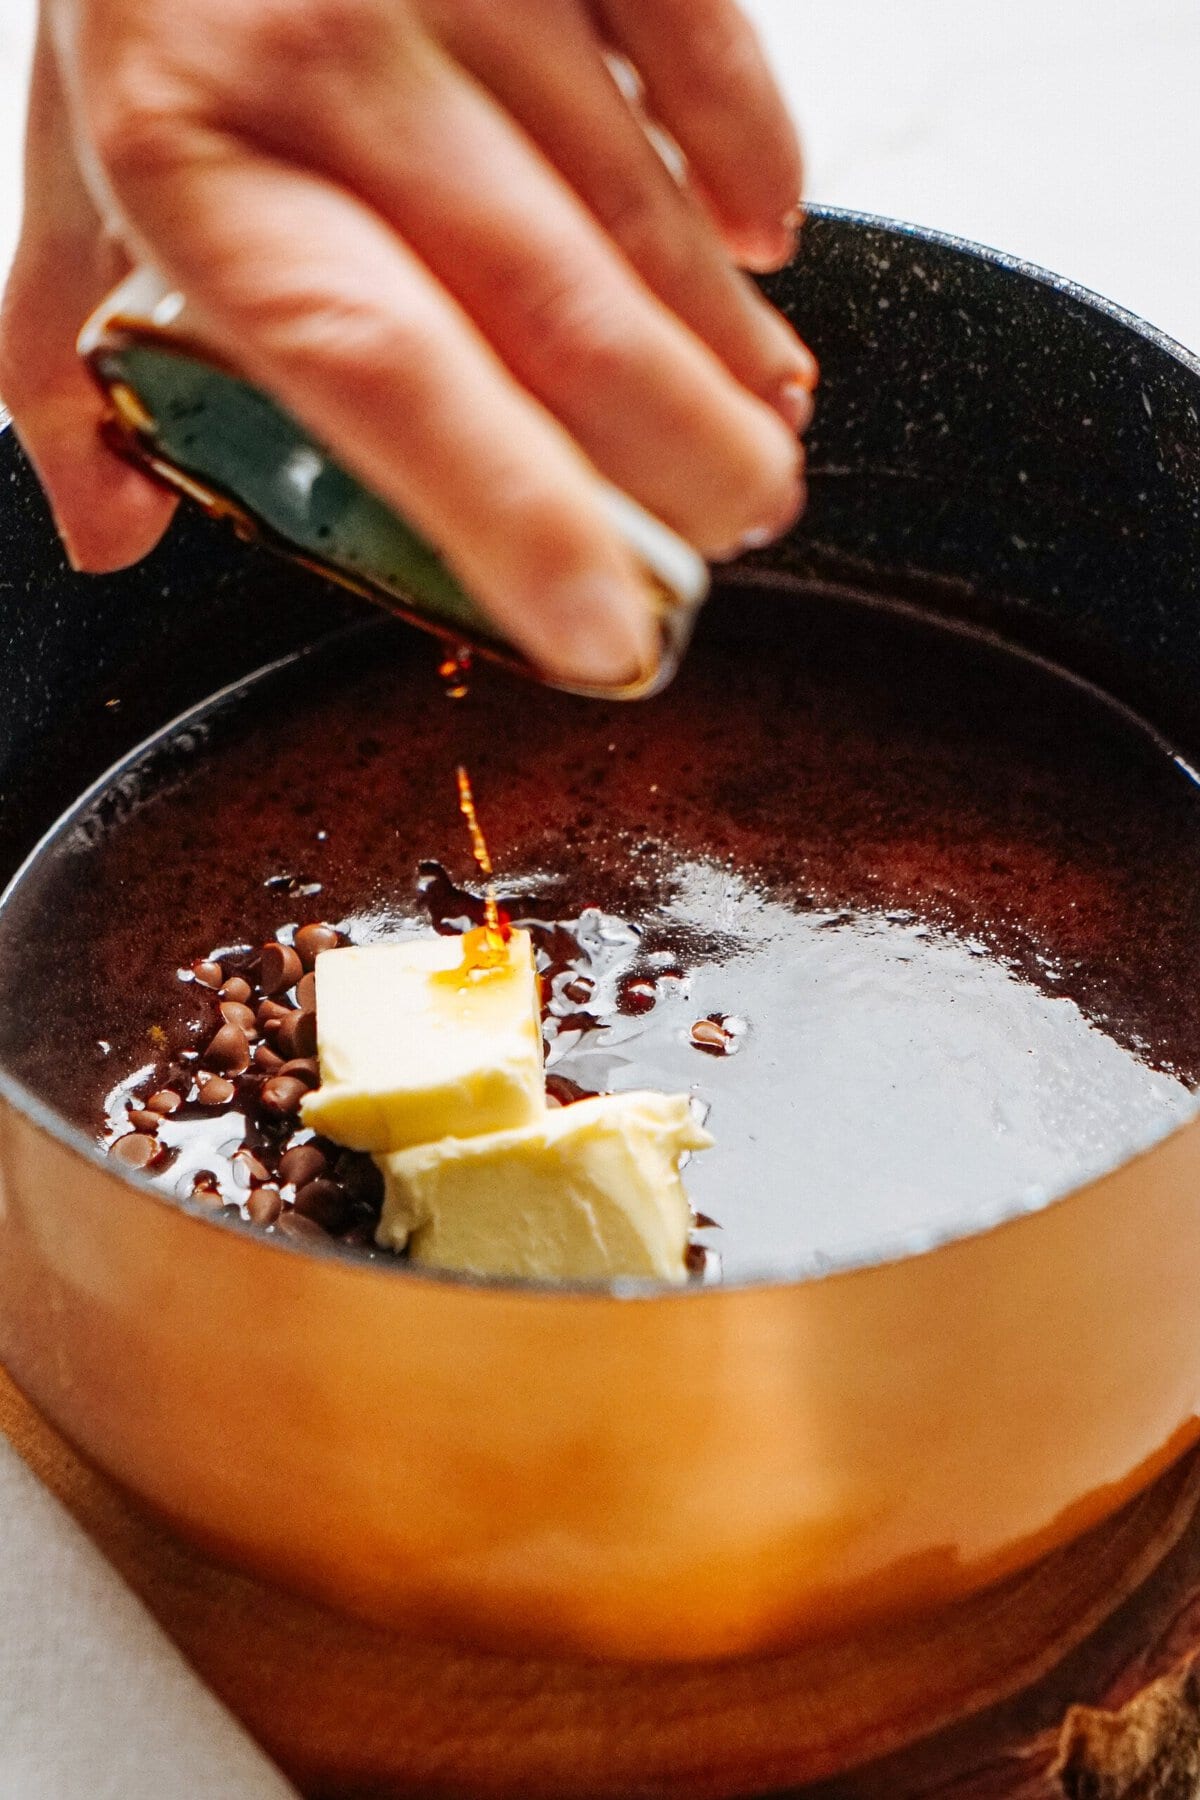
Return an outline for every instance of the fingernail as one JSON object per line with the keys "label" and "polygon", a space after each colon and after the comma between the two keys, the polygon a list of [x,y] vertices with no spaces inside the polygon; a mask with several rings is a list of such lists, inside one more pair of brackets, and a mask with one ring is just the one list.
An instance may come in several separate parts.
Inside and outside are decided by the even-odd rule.
{"label": "fingernail", "polygon": [[658,634],[651,593],[639,583],[622,584],[605,578],[570,584],[550,598],[544,628],[553,634],[549,642],[543,639],[539,655],[540,666],[551,678],[581,686],[619,689],[644,679],[657,664]]}
{"label": "fingernail", "polygon": [[804,212],[801,204],[796,204],[785,212],[781,220],[781,227],[788,246],[786,261],[790,262],[797,253],[804,223]]}
{"label": "fingernail", "polygon": [[803,435],[811,424],[815,408],[814,397],[811,386],[802,379],[788,376],[777,388],[774,403],[775,409],[797,434]]}
{"label": "fingernail", "polygon": [[714,556],[712,561],[727,562],[749,552],[762,549],[781,538],[792,528],[803,513],[807,503],[807,484],[802,475],[798,475],[791,489],[787,506],[769,520],[745,531],[736,542],[723,553]]}
{"label": "fingernail", "polygon": [[780,231],[758,233],[753,239],[747,238],[742,241],[738,258],[739,266],[755,274],[775,274],[790,261],[796,247],[795,238],[790,232]]}
{"label": "fingernail", "polygon": [[802,216],[800,209],[796,207],[789,210],[780,221],[780,244],[782,252],[778,258],[777,267],[786,266],[795,256],[798,248]]}
{"label": "fingernail", "polygon": [[752,259],[749,265],[762,274],[776,271],[791,261],[796,252],[804,216],[802,208],[798,203],[783,214],[776,229],[764,228],[762,235],[753,240],[750,246]]}

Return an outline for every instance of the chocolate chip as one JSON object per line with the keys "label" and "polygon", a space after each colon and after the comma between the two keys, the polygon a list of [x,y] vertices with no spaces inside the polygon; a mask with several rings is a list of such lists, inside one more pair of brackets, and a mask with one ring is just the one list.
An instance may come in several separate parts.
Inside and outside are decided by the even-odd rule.
{"label": "chocolate chip", "polygon": [[280,1214],[274,1231],[279,1231],[283,1237],[327,1237],[327,1233],[319,1227],[316,1219],[306,1219],[303,1214],[292,1209]]}
{"label": "chocolate chip", "polygon": [[283,1212],[274,1227],[281,1235],[294,1238],[326,1238],[327,1234],[315,1220],[297,1213],[293,1210]]}
{"label": "chocolate chip", "polygon": [[165,1116],[172,1114],[178,1110],[182,1103],[181,1095],[171,1090],[165,1089],[156,1092],[149,1097],[145,1103],[147,1110],[156,1114]]}
{"label": "chocolate chip", "polygon": [[216,990],[221,988],[224,982],[224,973],[220,962],[208,959],[198,959],[191,964],[191,972],[194,980],[200,985]]}
{"label": "chocolate chip", "polygon": [[281,1020],[272,1035],[272,1046],[287,1060],[314,1057],[317,1047],[316,1017],[312,1012],[291,1012]]}
{"label": "chocolate chip", "polygon": [[243,1003],[249,1002],[254,994],[250,983],[240,976],[235,976],[226,982],[221,990],[224,998],[229,1001]]}
{"label": "chocolate chip", "polygon": [[289,1148],[280,1159],[278,1166],[279,1180],[299,1188],[328,1172],[328,1162],[323,1153],[311,1142]]}
{"label": "chocolate chip", "polygon": [[269,995],[281,993],[294,986],[301,976],[303,969],[300,957],[295,950],[276,941],[271,941],[262,948],[259,966],[259,984],[262,991]]}
{"label": "chocolate chip", "polygon": [[311,972],[304,974],[295,987],[295,995],[297,1003],[302,1011],[316,1011],[316,992],[315,973]]}
{"label": "chocolate chip", "polygon": [[347,1197],[340,1183],[328,1177],[318,1176],[297,1190],[294,1204],[297,1215],[313,1219],[327,1231],[336,1232],[344,1224],[348,1208]]}
{"label": "chocolate chip", "polygon": [[221,1003],[220,1014],[227,1024],[237,1027],[252,1041],[259,1035],[255,1012],[251,1007],[241,1002],[229,1000]]}
{"label": "chocolate chip", "polygon": [[368,1206],[377,1213],[381,1205],[383,1196],[383,1180],[381,1172],[371,1156],[360,1152],[345,1150],[338,1155],[335,1166],[335,1174],[353,1200]]}
{"label": "chocolate chip", "polygon": [[264,1083],[259,1096],[261,1106],[267,1111],[282,1116],[295,1114],[307,1090],[306,1084],[295,1077],[276,1075],[271,1077]]}
{"label": "chocolate chip", "polygon": [[320,1083],[319,1065],[314,1058],[294,1058],[283,1063],[277,1073],[285,1076],[294,1077],[303,1081],[308,1088],[316,1088]]}
{"label": "chocolate chip", "polygon": [[335,928],[326,923],[311,923],[299,928],[294,935],[294,946],[305,969],[311,970],[318,954],[325,950],[337,947],[340,941],[340,935]]}
{"label": "chocolate chip", "polygon": [[256,1155],[246,1147],[241,1147],[232,1158],[235,1174],[247,1185],[266,1183],[269,1179],[269,1171]]}
{"label": "chocolate chip", "polygon": [[130,1108],[127,1116],[130,1124],[138,1131],[155,1134],[162,1120],[156,1112],[141,1108]]}
{"label": "chocolate chip", "polygon": [[197,1096],[199,1103],[205,1106],[222,1106],[233,1100],[236,1091],[234,1083],[223,1076],[204,1073],[197,1076]]}
{"label": "chocolate chip", "polygon": [[369,1248],[374,1245],[377,1228],[377,1220],[372,1218],[357,1222],[341,1234],[341,1240],[344,1244],[362,1248]]}
{"label": "chocolate chip", "polygon": [[559,1106],[566,1106],[583,1099],[596,1097],[595,1090],[588,1089],[558,1073],[554,1072],[546,1075],[546,1092],[548,1098],[553,1098]]}
{"label": "chocolate chip", "polygon": [[256,1045],[253,1056],[253,1065],[267,1076],[279,1072],[283,1066],[283,1060],[266,1042],[261,1042]]}
{"label": "chocolate chip", "polygon": [[618,1010],[624,1015],[640,1015],[649,1011],[654,1007],[656,999],[656,990],[653,982],[642,977],[625,980],[621,986],[618,998]]}
{"label": "chocolate chip", "polygon": [[240,1074],[250,1065],[250,1047],[246,1033],[236,1023],[225,1023],[217,1031],[205,1049],[203,1061],[211,1068],[226,1074]]}
{"label": "chocolate chip", "polygon": [[256,1019],[259,1030],[270,1036],[281,1022],[290,1016],[293,1008],[270,999],[265,999],[260,1002],[256,1011]]}
{"label": "chocolate chip", "polygon": [[729,1051],[732,1035],[719,1020],[706,1018],[696,1021],[691,1027],[690,1038],[694,1047],[713,1055],[725,1055]]}
{"label": "chocolate chip", "polygon": [[282,1198],[278,1188],[270,1185],[263,1185],[253,1189],[248,1196],[245,1204],[248,1215],[252,1222],[260,1226],[272,1225],[279,1217],[282,1210]]}
{"label": "chocolate chip", "polygon": [[148,1167],[158,1154],[159,1146],[155,1138],[142,1132],[134,1131],[114,1141],[110,1147],[110,1154],[131,1168],[142,1169]]}

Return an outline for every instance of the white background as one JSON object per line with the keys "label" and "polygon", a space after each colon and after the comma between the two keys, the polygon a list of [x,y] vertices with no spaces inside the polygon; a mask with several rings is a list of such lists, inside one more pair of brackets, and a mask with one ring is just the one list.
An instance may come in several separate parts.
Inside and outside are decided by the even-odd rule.
{"label": "white background", "polygon": [[[1042,263],[1116,299],[1195,348],[1200,344],[1200,5],[1188,0],[867,0],[748,0],[748,9],[761,25],[806,134],[812,198],[891,214],[961,233]],[[7,267],[19,215],[18,163],[24,74],[32,32],[33,0],[0,0],[0,271]]]}

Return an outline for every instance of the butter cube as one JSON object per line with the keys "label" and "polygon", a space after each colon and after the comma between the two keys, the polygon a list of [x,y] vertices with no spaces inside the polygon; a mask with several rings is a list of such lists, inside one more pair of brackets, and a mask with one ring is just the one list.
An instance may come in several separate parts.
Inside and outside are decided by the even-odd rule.
{"label": "butter cube", "polygon": [[379,1154],[455,1134],[460,1137],[526,1125],[544,1113],[543,1054],[538,985],[529,933],[512,931],[503,958],[495,967],[477,968],[464,959],[464,940],[438,935],[400,943],[331,949],[319,955],[315,965],[320,1086],[306,1096],[301,1109],[302,1123],[339,1144]]}
{"label": "butter cube", "polygon": [[624,1276],[649,1276],[673,1282],[684,1282],[692,1212],[678,1171],[681,1153],[708,1147],[714,1141],[696,1120],[686,1096],[631,1091],[577,1102],[515,1129],[469,1137],[450,1137],[378,1158],[385,1181],[385,1199],[376,1241],[383,1247],[409,1249],[413,1263],[491,1275],[567,1280],[601,1280]]}

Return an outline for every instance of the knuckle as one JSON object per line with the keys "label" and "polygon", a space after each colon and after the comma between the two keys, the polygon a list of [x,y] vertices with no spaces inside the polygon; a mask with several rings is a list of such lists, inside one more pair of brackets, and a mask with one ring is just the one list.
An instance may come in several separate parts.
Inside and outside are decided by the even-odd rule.
{"label": "knuckle", "polygon": [[118,192],[131,184],[153,180],[177,167],[181,154],[181,117],[178,102],[165,91],[163,84],[151,78],[132,61],[112,71],[104,89],[93,101],[90,125],[91,142],[102,169]]}
{"label": "knuckle", "polygon": [[[193,114],[213,79],[216,60],[211,42],[198,46],[197,33],[187,21],[169,35],[149,9],[123,9],[111,0],[99,0],[86,16],[79,48],[81,67],[80,99],[88,143],[104,175],[118,188],[124,180],[137,181],[177,162],[184,120]],[[219,36],[226,0],[214,0],[209,26]]]}
{"label": "knuckle", "polygon": [[252,61],[260,76],[265,68],[274,80],[312,84],[315,78],[326,79],[330,72],[376,70],[384,63],[393,45],[397,27],[396,9],[377,4],[375,0],[259,0],[248,10],[243,27]]}
{"label": "knuckle", "polygon": [[527,284],[517,303],[542,382],[556,395],[565,396],[578,392],[602,392],[627,364],[630,329],[628,318],[622,320],[608,298],[577,275],[549,269]]}
{"label": "knuckle", "polygon": [[319,124],[324,109],[343,104],[349,82],[397,65],[403,46],[414,35],[408,10],[373,0],[253,0],[209,0],[200,19],[190,13],[169,33],[158,19],[131,28],[118,19],[109,23],[109,41],[93,26],[88,59],[91,75],[85,97],[89,135],[102,166],[114,180],[139,177],[175,165],[188,119],[225,127],[267,127],[302,110],[311,129]]}
{"label": "knuckle", "polygon": [[691,233],[680,229],[679,208],[664,205],[661,196],[643,183],[633,181],[601,203],[600,216],[610,236],[617,242],[628,259],[641,272],[652,272],[659,279],[685,275],[692,261]]}
{"label": "knuckle", "polygon": [[349,391],[361,391],[366,383],[375,390],[386,375],[390,401],[414,413],[432,404],[432,377],[424,334],[397,309],[385,307],[376,296],[328,286],[263,285],[257,270],[251,269],[244,284],[235,277],[224,284],[223,302],[261,355],[294,371],[299,379],[343,383]]}
{"label": "knuckle", "polygon": [[385,349],[385,331],[377,309],[348,294],[314,294],[270,287],[252,292],[237,305],[243,321],[265,349],[293,358],[299,367],[315,364],[351,367],[378,357]]}

